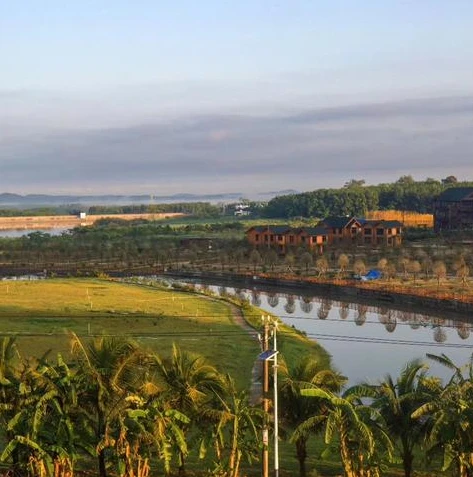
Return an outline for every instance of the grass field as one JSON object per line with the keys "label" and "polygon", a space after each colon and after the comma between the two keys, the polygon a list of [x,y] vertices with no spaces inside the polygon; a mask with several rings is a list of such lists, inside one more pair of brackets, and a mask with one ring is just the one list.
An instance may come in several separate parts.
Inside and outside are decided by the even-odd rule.
{"label": "grass field", "polygon": [[259,351],[258,344],[232,320],[231,306],[223,301],[210,299],[187,293],[128,284],[117,283],[104,280],[71,279],[27,282],[4,281],[0,283],[0,334],[17,334],[19,346],[23,354],[39,356],[51,348],[53,353],[60,352],[67,355],[69,348],[68,332],[72,331],[82,336],[109,334],[134,337],[138,341],[162,354],[168,354],[174,341],[184,348],[205,355],[213,364],[225,363],[225,369],[241,384],[249,382],[253,362]]}
{"label": "grass field", "polygon": [[[234,305],[220,299],[175,290],[96,279],[54,279],[39,281],[0,281],[0,335],[16,334],[21,354],[39,356],[49,350],[54,354],[60,352],[67,356],[69,352],[69,340],[68,333],[73,332],[85,337],[106,334],[132,337],[142,344],[164,355],[170,352],[173,342],[184,348],[203,355],[222,371],[230,373],[241,387],[248,386],[254,361],[260,351],[259,344],[233,320]],[[329,357],[321,348],[290,328],[281,333],[280,348],[288,360],[310,351],[318,354],[323,362],[328,363]],[[249,320],[259,327],[262,312],[252,309],[246,311]]]}

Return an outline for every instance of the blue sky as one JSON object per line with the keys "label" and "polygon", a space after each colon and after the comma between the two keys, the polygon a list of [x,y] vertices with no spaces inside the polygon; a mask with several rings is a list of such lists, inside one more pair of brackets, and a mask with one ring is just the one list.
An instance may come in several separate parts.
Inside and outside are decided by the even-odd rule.
{"label": "blue sky", "polygon": [[[464,0],[395,0],[161,1],[93,1],[69,2],[50,0],[0,1],[0,191],[19,192],[219,192],[232,188],[249,194],[260,188],[305,190],[339,185],[353,177],[364,177],[370,182],[395,180],[399,175],[411,174],[418,178],[469,175],[467,156],[471,150],[473,79],[473,2]],[[289,121],[293,117],[323,117],[334,107],[337,122]],[[264,164],[266,173],[250,171],[253,164]],[[288,173],[288,162],[296,168]],[[43,172],[53,167],[52,176]]]}

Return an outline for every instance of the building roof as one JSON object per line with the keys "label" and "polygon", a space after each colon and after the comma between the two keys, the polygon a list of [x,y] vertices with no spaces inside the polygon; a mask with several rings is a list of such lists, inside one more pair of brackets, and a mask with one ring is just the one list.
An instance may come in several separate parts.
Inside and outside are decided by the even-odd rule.
{"label": "building roof", "polygon": [[471,195],[473,195],[473,187],[454,187],[448,189],[443,192],[438,196],[437,200],[441,201],[452,202],[458,202],[467,198]]}
{"label": "building roof", "polygon": [[347,226],[352,220],[357,220],[356,218],[349,216],[331,216],[333,217],[328,217],[322,220],[320,224],[322,224],[328,227],[333,228],[343,228]]}
{"label": "building roof", "polygon": [[254,231],[258,233],[260,233],[264,232],[267,228],[267,226],[252,226],[248,230],[247,229],[245,233],[249,233],[250,231]]}
{"label": "building roof", "polygon": [[316,226],[318,227],[303,227],[299,229],[298,229],[297,233],[301,233],[304,232],[308,234],[310,236],[318,236],[327,235],[330,233],[329,232],[325,227],[321,226]]}
{"label": "building roof", "polygon": [[245,233],[249,233],[250,231],[254,231],[258,233],[262,233],[267,232],[274,234],[283,234],[289,232],[291,229],[291,227],[287,225],[262,225],[260,226],[253,226],[248,229],[247,229]]}
{"label": "building roof", "polygon": [[286,225],[279,225],[275,226],[271,225],[269,227],[268,225],[269,232],[275,234],[283,234],[289,232],[291,229],[292,228]]}

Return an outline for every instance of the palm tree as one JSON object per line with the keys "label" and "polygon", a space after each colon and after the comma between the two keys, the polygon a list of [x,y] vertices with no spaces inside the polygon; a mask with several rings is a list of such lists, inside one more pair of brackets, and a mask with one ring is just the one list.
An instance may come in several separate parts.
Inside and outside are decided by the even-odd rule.
{"label": "palm tree", "polygon": [[[246,457],[249,462],[258,457],[259,447],[259,431],[262,420],[262,409],[250,406],[247,391],[237,391],[233,380],[227,375],[225,379],[225,391],[223,395],[217,394],[219,409],[209,409],[206,413],[209,417],[218,420],[213,441],[216,447],[218,465],[226,472],[229,477],[238,477],[242,457]],[[228,456],[224,456],[222,451],[227,448]],[[229,444],[225,445],[227,439]]]}
{"label": "palm tree", "polygon": [[380,384],[372,386],[364,385],[372,392],[367,392],[373,400],[372,406],[377,409],[383,418],[387,430],[392,438],[396,438],[399,442],[405,477],[410,477],[413,471],[414,449],[421,441],[424,435],[425,427],[423,422],[412,417],[412,413],[425,402],[426,394],[422,383],[427,365],[415,360],[408,363],[395,382],[389,373]]}
{"label": "palm tree", "polygon": [[346,379],[338,373],[322,366],[314,356],[308,356],[303,358],[290,368],[284,360],[279,363],[280,385],[281,418],[284,425],[290,429],[295,429],[305,421],[312,419],[311,425],[297,431],[293,434],[291,441],[295,444],[297,457],[299,464],[299,475],[302,477],[306,476],[307,442],[311,433],[320,430],[327,408],[320,405],[320,401],[304,398],[301,394],[301,390],[310,387],[316,386],[322,389],[335,392],[340,390]]}
{"label": "palm tree", "polygon": [[431,399],[418,408],[413,414],[414,418],[428,419],[429,428],[426,443],[430,451],[443,451],[443,471],[453,466],[456,468],[456,474],[460,477],[473,477],[473,356],[463,369],[454,364],[445,354],[439,356],[427,354],[428,357],[452,370],[453,374],[449,382],[443,388],[438,380],[426,380],[426,389],[430,391]]}
{"label": "palm tree", "polygon": [[87,344],[83,343],[77,336],[72,335],[72,350],[79,367],[78,371],[84,381],[85,391],[82,402],[88,417],[87,425],[91,430],[97,458],[100,477],[107,477],[107,452],[112,449],[117,436],[116,433],[120,423],[129,408],[128,396],[135,393],[145,377],[140,363],[141,353],[136,344],[128,340],[118,339],[111,337],[102,337]]}
{"label": "palm tree", "polygon": [[[157,355],[153,355],[160,381],[164,387],[163,394],[169,406],[187,416],[191,421],[196,420],[206,410],[206,406],[214,399],[216,393],[223,393],[224,385],[221,374],[201,356],[181,350],[177,345],[173,344],[172,353],[170,357],[163,359]],[[179,472],[182,476],[185,472],[184,466],[186,454],[181,448],[179,452]]]}
{"label": "palm tree", "polygon": [[391,457],[392,444],[388,436],[373,417],[374,413],[373,409],[363,404],[361,398],[356,387],[350,388],[340,397],[334,392],[315,387],[301,390],[302,395],[314,398],[318,401],[319,405],[326,408],[326,415],[316,415],[303,422],[298,428],[296,433],[304,433],[315,425],[319,426],[323,424],[325,432],[325,443],[329,445],[337,434],[336,442],[344,471],[345,477],[378,477],[385,451]]}

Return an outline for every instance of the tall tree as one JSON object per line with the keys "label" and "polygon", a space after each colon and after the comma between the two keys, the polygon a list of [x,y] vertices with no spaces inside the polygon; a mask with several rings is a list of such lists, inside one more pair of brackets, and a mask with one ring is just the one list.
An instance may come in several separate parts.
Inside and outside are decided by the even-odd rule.
{"label": "tall tree", "polygon": [[[163,395],[171,407],[185,415],[192,421],[197,420],[215,398],[215,393],[223,393],[224,385],[221,374],[201,356],[181,350],[177,345],[173,344],[172,355],[163,359],[157,355],[153,356],[163,388]],[[185,465],[186,453],[180,448],[179,455],[179,475],[185,474]],[[183,426],[183,433],[188,430],[190,426]]]}
{"label": "tall tree", "polygon": [[117,437],[116,433],[120,423],[129,408],[128,396],[135,393],[145,379],[141,363],[141,353],[138,347],[132,341],[107,337],[102,337],[85,344],[78,336],[72,335],[73,352],[79,366],[79,371],[82,375],[85,382],[86,389],[83,401],[88,417],[88,424],[93,432],[95,451],[98,461],[98,468],[100,477],[107,477],[107,456],[111,451]]}
{"label": "tall tree", "polygon": [[379,411],[389,435],[400,445],[400,453],[403,464],[405,477],[410,477],[413,471],[414,453],[415,447],[421,444],[425,434],[425,422],[411,416],[428,398],[423,382],[425,375],[426,365],[418,361],[410,361],[402,371],[396,381],[388,374],[380,384],[371,386],[365,385],[365,393],[373,399],[372,405]]}
{"label": "tall tree", "polygon": [[443,452],[443,471],[453,467],[459,477],[473,477],[473,363],[471,359],[464,369],[458,366],[449,358],[443,354],[439,356],[430,354],[427,356],[451,370],[453,374],[449,382],[444,386],[437,380],[427,381],[432,398],[413,413],[413,418],[428,419],[430,429],[426,442],[429,450]]}
{"label": "tall tree", "polygon": [[329,391],[318,388],[300,390],[302,395],[319,400],[320,404],[327,407],[327,414],[322,418],[315,416],[307,420],[298,427],[297,433],[311,428],[315,420],[318,424],[323,422],[325,433],[325,441],[328,445],[335,439],[344,471],[345,477],[379,477],[385,454],[390,458],[392,451],[392,444],[387,434],[373,417],[373,409],[363,404],[357,389],[351,387],[341,396]]}
{"label": "tall tree", "polygon": [[287,428],[294,429],[305,422],[309,424],[295,432],[291,438],[296,448],[296,454],[299,465],[299,477],[306,477],[307,443],[311,433],[320,431],[326,416],[327,408],[315,399],[308,399],[301,395],[301,389],[316,387],[329,391],[338,392],[346,381],[345,377],[334,371],[322,366],[314,356],[306,356],[290,367],[283,359],[280,363],[279,370],[281,378],[280,390],[281,414],[282,421]]}

